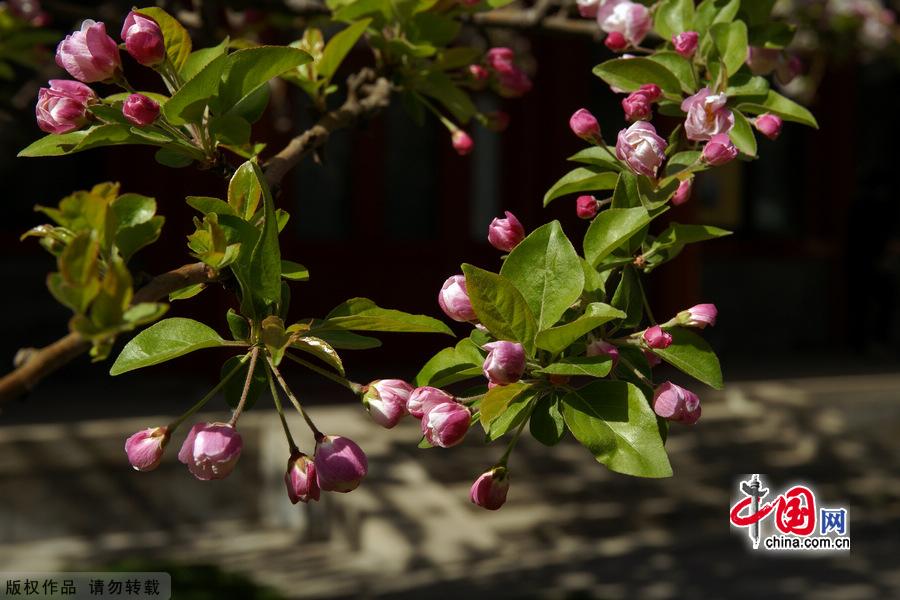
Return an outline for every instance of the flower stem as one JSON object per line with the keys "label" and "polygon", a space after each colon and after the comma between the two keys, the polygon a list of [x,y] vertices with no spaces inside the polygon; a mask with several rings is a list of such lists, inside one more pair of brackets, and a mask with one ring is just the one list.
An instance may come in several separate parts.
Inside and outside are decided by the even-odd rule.
{"label": "flower stem", "polygon": [[325,436],[317,428],[303,408],[299,401],[289,388],[275,364],[270,355],[266,356],[270,369],[289,399],[304,419],[312,432],[317,442]]}
{"label": "flower stem", "polygon": [[645,384],[651,388],[655,387],[654,386],[653,382],[641,373],[631,362],[627,360],[624,356],[620,355],[619,357],[619,361],[630,370]]}
{"label": "flower stem", "polygon": [[244,385],[238,405],[235,409],[229,424],[233,427],[236,425],[238,420],[244,409],[254,374],[255,367],[259,352],[259,346],[254,346],[250,353],[250,363]]}
{"label": "flower stem", "polygon": [[266,373],[270,389],[271,394],[290,448],[291,454],[298,452],[299,450],[291,434],[285,417],[283,407],[279,397],[277,389],[275,385],[275,381],[272,376],[270,369],[266,369]]}
{"label": "flower stem", "polygon": [[635,273],[641,295],[643,304],[646,311],[649,319],[652,324],[656,326],[656,321],[654,317],[639,274]]}
{"label": "flower stem", "polygon": [[231,379],[250,357],[250,353],[247,353],[233,369],[223,377],[221,381],[205,396],[187,411],[168,425],[169,432],[174,432],[181,423],[199,410],[213,397],[222,389],[227,382]]}
{"label": "flower stem", "polygon": [[292,354],[286,352],[285,356],[295,362],[332,381],[350,390],[355,394],[359,394],[362,390],[363,386],[347,379],[334,374]]}
{"label": "flower stem", "polygon": [[525,426],[530,421],[530,413],[533,408],[529,412],[528,418],[525,418],[508,445],[506,450],[497,464],[506,467],[507,465],[508,459],[513,449],[517,443]]}

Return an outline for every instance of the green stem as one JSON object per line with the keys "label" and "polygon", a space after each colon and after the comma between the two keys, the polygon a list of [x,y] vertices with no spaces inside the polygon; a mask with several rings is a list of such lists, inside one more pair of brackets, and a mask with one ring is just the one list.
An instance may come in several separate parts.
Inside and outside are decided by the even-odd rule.
{"label": "green stem", "polygon": [[282,425],[292,455],[298,452],[299,450],[292,436],[287,423],[282,404],[279,397],[271,371],[266,368],[266,373],[272,397]]}
{"label": "green stem", "polygon": [[512,451],[519,439],[525,426],[530,421],[530,413],[533,408],[529,412],[529,417],[524,419],[508,445],[506,450],[497,464],[506,467],[507,465],[508,459]]}
{"label": "green stem", "polygon": [[362,390],[362,386],[345,378],[334,374],[292,354],[286,352],[285,356],[293,361],[334,382],[350,390],[355,394],[359,394]]}
{"label": "green stem", "polygon": [[629,361],[622,355],[620,354],[619,358],[619,362],[621,363],[630,370],[644,383],[651,388],[655,387],[654,386],[653,382],[645,376]]}
{"label": "green stem", "polygon": [[233,413],[232,417],[229,423],[233,428],[236,425],[238,420],[244,409],[254,374],[259,351],[259,346],[254,346],[250,353],[250,364],[248,368],[248,373],[246,377],[239,402]]}
{"label": "green stem", "polygon": [[222,389],[227,382],[231,379],[250,357],[250,353],[247,353],[233,369],[223,377],[221,381],[203,398],[177,419],[168,425],[169,433],[174,432],[181,423],[201,409],[204,405]]}
{"label": "green stem", "polygon": [[302,405],[296,397],[290,390],[280,372],[277,368],[270,355],[266,356],[270,369],[289,399],[304,419],[312,432],[317,442],[323,438],[324,436],[318,429],[303,408]]}
{"label": "green stem", "polygon": [[649,319],[652,324],[656,326],[656,321],[654,317],[639,274],[635,273],[641,295],[643,304],[646,311]]}

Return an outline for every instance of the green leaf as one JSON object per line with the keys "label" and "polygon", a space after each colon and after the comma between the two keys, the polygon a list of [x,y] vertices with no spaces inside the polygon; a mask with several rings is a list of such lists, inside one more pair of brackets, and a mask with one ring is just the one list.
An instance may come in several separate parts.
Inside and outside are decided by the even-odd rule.
{"label": "green leaf", "polygon": [[330,80],[347,55],[367,29],[372,19],[363,19],[352,24],[348,27],[334,35],[328,42],[323,51],[322,56],[316,66],[319,75],[326,80]]}
{"label": "green leaf", "polygon": [[198,283],[181,288],[170,293],[168,296],[169,301],[182,300],[191,298],[197,295],[206,288],[206,284],[202,283]]}
{"label": "green leaf", "polygon": [[818,125],[814,116],[804,107],[770,89],[764,101],[760,103],[742,103],[738,104],[737,109],[744,112],[752,114],[759,114],[769,112],[773,113],[786,120],[795,122],[818,129]]}
{"label": "green leaf", "polygon": [[584,284],[584,276],[578,255],[557,220],[537,228],[514,248],[504,262],[500,275],[509,280],[521,292],[533,314],[539,331],[554,325],[568,308],[580,297]]}
{"label": "green leaf", "polygon": [[497,339],[521,342],[530,355],[534,350],[534,339],[537,329],[534,317],[524,297],[510,281],[500,275],[486,271],[468,264],[463,264],[462,269],[465,276],[468,294],[474,310],[480,321]]}
{"label": "green leaf", "polygon": [[676,52],[666,51],[660,51],[648,56],[649,59],[662,65],[674,74],[680,81],[682,91],[688,94],[692,94],[696,91],[698,86],[692,63],[680,55]]}
{"label": "green leaf", "polygon": [[467,379],[483,375],[482,368],[484,356],[478,346],[469,339],[465,338],[459,341],[455,347],[445,348],[433,356],[421,369],[415,379],[415,386],[424,386],[443,387]]}
{"label": "green leaf", "polygon": [[549,394],[540,400],[535,406],[530,416],[529,428],[532,436],[541,443],[547,446],[554,446],[561,440],[565,430],[565,421],[559,407],[559,399]]}
{"label": "green leaf", "polygon": [[[245,361],[241,365],[242,357],[236,356],[228,359],[223,365],[220,372],[220,378],[223,379],[240,365],[239,369],[232,375],[223,388],[223,393],[227,404],[234,409],[238,406],[249,371],[249,361]],[[244,408],[246,410],[251,409],[261,394],[268,390],[268,380],[266,372],[265,361],[257,360],[254,369]]]}
{"label": "green leaf", "polygon": [[508,406],[522,393],[529,388],[529,384],[518,382],[507,385],[499,386],[489,389],[479,405],[480,420],[485,429],[489,429],[492,422],[507,409]]}
{"label": "green leaf", "polygon": [[685,373],[716,389],[723,389],[723,379],[718,358],[704,339],[690,330],[676,327],[666,329],[672,336],[673,340],[671,345],[664,349],[654,349],[653,353]]}
{"label": "green leaf", "polygon": [[667,176],[671,176],[683,171],[695,164],[701,155],[701,151],[682,151],[670,157],[666,165],[665,174]]}
{"label": "green leaf", "polygon": [[647,400],[638,388],[632,384],[624,382],[599,380],[568,394],[562,399],[565,422],[577,440],[595,455],[596,460],[616,472],[641,477],[667,477],[673,474],[663,443],[656,417]]}
{"label": "green leaf", "polygon": [[150,219],[149,221],[130,226],[122,227],[115,233],[115,244],[126,262],[140,249],[154,242],[159,238],[165,218],[157,216]]}
{"label": "green leaf", "polygon": [[283,278],[294,281],[305,281],[309,280],[309,272],[306,267],[298,263],[283,259],[281,261],[281,274]]}
{"label": "green leaf", "polygon": [[510,431],[520,426],[529,415],[532,406],[536,397],[540,392],[533,389],[529,389],[512,400],[505,410],[491,422],[489,426],[483,426],[487,433],[487,441],[492,442],[500,438]]}
{"label": "green leaf", "polygon": [[600,262],[614,250],[623,244],[650,222],[650,217],[647,211],[642,207],[634,208],[610,208],[602,212],[594,219],[585,235],[584,242],[585,257],[591,265],[596,267]]}
{"label": "green leaf", "polygon": [[641,197],[636,175],[630,172],[623,171],[620,176],[613,193],[611,208],[617,209],[641,207],[643,204]]}
{"label": "green leaf", "polygon": [[161,363],[197,350],[225,345],[225,342],[213,329],[199,322],[185,318],[169,318],[152,325],[135,336],[123,349],[109,371],[114,376],[133,370]]}
{"label": "green leaf", "polygon": [[380,340],[372,337],[355,334],[349,331],[335,330],[327,330],[323,331],[316,331],[316,335],[330,344],[333,348],[341,350],[362,350],[376,348],[381,346]]}
{"label": "green leaf", "polygon": [[182,68],[191,53],[192,45],[190,36],[184,27],[174,18],[165,11],[159,8],[152,7],[140,9],[135,11],[152,19],[158,24],[162,32],[166,50],[166,54],[177,70]]}
{"label": "green leaf", "polygon": [[38,139],[22,150],[16,155],[19,157],[37,157],[58,156],[70,153],[88,134],[87,130],[82,130],[61,134],[50,134]]}
{"label": "green leaf", "polygon": [[745,116],[738,111],[731,111],[734,116],[734,126],[728,134],[736,148],[748,156],[756,156],[756,137],[753,133],[753,129]]}
{"label": "green leaf", "polygon": [[[694,28],[702,37],[713,23],[727,23],[732,21],[740,8],[741,0],[704,0],[696,7],[694,22]],[[751,0],[755,2],[759,0]]]}
{"label": "green leaf", "polygon": [[652,251],[654,248],[659,249],[676,245],[681,245],[714,239],[730,235],[732,232],[712,226],[688,224],[671,223],[654,241],[648,252]]}
{"label": "green leaf", "polygon": [[194,51],[189,55],[184,64],[180,70],[180,75],[184,81],[189,81],[195,77],[199,72],[215,59],[227,53],[227,50],[230,40],[227,36],[222,42],[215,46]]}
{"label": "green leaf", "polygon": [[227,111],[258,88],[273,78],[312,60],[309,54],[297,48],[278,46],[259,46],[239,50],[226,57],[227,62],[222,73],[222,81],[219,91],[218,110],[223,113]]}
{"label": "green leaf", "polygon": [[724,65],[729,76],[737,72],[746,60],[748,49],[748,35],[746,23],[738,20],[733,22],[716,24],[711,27],[710,33]]}
{"label": "green leaf", "polygon": [[317,327],[323,329],[333,329],[367,331],[406,332],[427,332],[454,335],[448,326],[439,320],[423,315],[415,315],[397,310],[380,308],[371,300],[364,298],[353,298],[335,307]]}
{"label": "green leaf", "polygon": [[183,168],[188,166],[195,160],[192,154],[181,151],[177,145],[161,147],[155,154],[154,159],[160,164],[172,168]]}
{"label": "green leaf", "polygon": [[436,99],[452,113],[455,120],[465,125],[477,111],[469,95],[456,86],[448,75],[439,71],[432,71],[427,76],[418,90],[424,94]]}
{"label": "green leaf", "polygon": [[343,377],[345,372],[342,360],[334,348],[327,342],[320,338],[312,336],[303,336],[293,340],[290,347],[303,351],[312,355],[329,365]]}
{"label": "green leaf", "polygon": [[657,7],[654,17],[654,28],[664,40],[670,40],[672,37],[685,31],[692,30],[694,11],[694,0],[663,0]]}
{"label": "green leaf", "polygon": [[560,353],[581,337],[600,326],[614,319],[626,317],[625,313],[607,304],[597,302],[588,305],[583,315],[569,323],[541,331],[536,338],[536,346],[548,351],[555,355]]}
{"label": "green leaf", "polygon": [[642,85],[649,83],[656,83],[665,93],[681,95],[682,87],[678,77],[663,65],[647,58],[638,57],[626,59],[612,59],[594,67],[593,73],[610,85],[628,92],[636,90]]}
{"label": "green leaf", "polygon": [[543,205],[547,206],[553,200],[562,196],[587,191],[607,190],[615,188],[619,173],[611,172],[601,172],[597,169],[592,167],[578,167],[565,175],[548,190],[544,196]]}
{"label": "green leaf", "polygon": [[175,92],[166,104],[162,106],[163,115],[172,125],[182,125],[189,122],[198,123],[202,120],[205,110],[211,99],[218,94],[222,75],[228,61],[228,56],[221,55],[210,62],[205,66],[191,79]]}
{"label": "green leaf", "polygon": [[768,80],[760,76],[755,76],[746,72],[740,72],[729,78],[725,94],[732,103],[740,98],[744,98],[748,101],[763,99],[767,96],[770,86]]}
{"label": "green leaf", "polygon": [[235,209],[223,200],[216,198],[201,196],[188,196],[186,199],[187,204],[205,215],[211,213],[216,213],[220,215],[224,215],[237,216]]}
{"label": "green leaf", "polygon": [[626,316],[620,325],[623,327],[637,327],[640,323],[643,317],[643,300],[641,289],[640,277],[634,268],[630,265],[622,270],[621,277],[611,301],[615,307],[625,312]]}
{"label": "green leaf", "polygon": [[570,357],[536,370],[536,372],[551,375],[580,376],[585,376],[599,378],[608,375],[612,367],[612,361],[610,357],[606,355],[600,355],[591,357],[584,356],[578,357]]}
{"label": "green leaf", "polygon": [[250,220],[256,212],[262,197],[261,181],[256,175],[252,161],[247,161],[236,170],[229,183],[227,196],[228,204],[236,215],[245,220]]}
{"label": "green leaf", "polygon": [[622,166],[615,155],[608,147],[600,146],[592,146],[582,150],[566,159],[570,161],[593,165],[600,168],[600,170],[619,171]]}

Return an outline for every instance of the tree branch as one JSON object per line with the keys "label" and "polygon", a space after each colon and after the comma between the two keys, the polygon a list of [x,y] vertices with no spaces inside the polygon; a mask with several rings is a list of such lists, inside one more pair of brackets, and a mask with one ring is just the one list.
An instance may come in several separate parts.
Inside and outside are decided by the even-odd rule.
{"label": "tree branch", "polygon": [[[569,13],[573,12],[574,2],[567,0],[536,0],[531,7],[527,8],[518,7],[514,5],[500,9],[472,14],[470,18],[473,23],[482,27],[527,30],[539,30],[581,36],[598,36],[600,31],[595,20],[578,17],[570,17]],[[553,8],[557,9],[551,14]]]}
{"label": "tree branch", "polygon": [[388,106],[393,86],[386,78],[377,76],[373,69],[365,68],[347,78],[347,99],[340,107],[327,113],[313,126],[294,138],[279,152],[268,160],[265,167],[266,178],[270,186],[275,187],[279,185],[287,172],[295,166],[304,158],[325,144],[334,131],[350,126],[361,119],[370,117]]}
{"label": "tree branch", "polygon": [[[42,379],[89,350],[92,343],[74,332],[43,348],[32,348],[20,350],[15,361],[16,369],[0,379],[0,406],[31,391]],[[216,273],[203,263],[192,263],[162,274],[154,278],[134,294],[132,304],[157,301],[166,297],[169,293],[190,285],[214,281],[217,277]]]}

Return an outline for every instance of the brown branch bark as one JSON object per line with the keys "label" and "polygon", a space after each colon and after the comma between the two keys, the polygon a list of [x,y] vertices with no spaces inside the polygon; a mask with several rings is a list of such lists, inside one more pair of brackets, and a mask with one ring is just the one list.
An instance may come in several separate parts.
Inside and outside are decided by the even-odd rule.
{"label": "brown branch bark", "polygon": [[599,29],[595,20],[568,16],[572,9],[574,3],[569,1],[537,0],[531,7],[527,8],[512,6],[490,11],[478,13],[471,16],[472,22],[483,27],[494,28],[530,30],[539,30],[570,35],[585,36],[599,36]]}
{"label": "brown branch bark", "polygon": [[[0,406],[29,392],[45,377],[89,350],[91,346],[90,342],[73,332],[45,347],[21,350],[17,356],[15,370],[0,379]],[[203,263],[192,263],[160,275],[135,292],[132,303],[151,302],[160,300],[172,292],[189,285],[214,281],[218,275]]]}
{"label": "brown branch bark", "polygon": [[388,106],[393,85],[385,78],[376,76],[373,70],[365,68],[347,78],[347,99],[340,107],[327,113],[313,126],[294,138],[280,151],[268,160],[265,167],[266,178],[271,187],[279,186],[287,172],[295,166],[304,158],[323,146],[334,131],[350,126],[362,119],[370,117]]}

